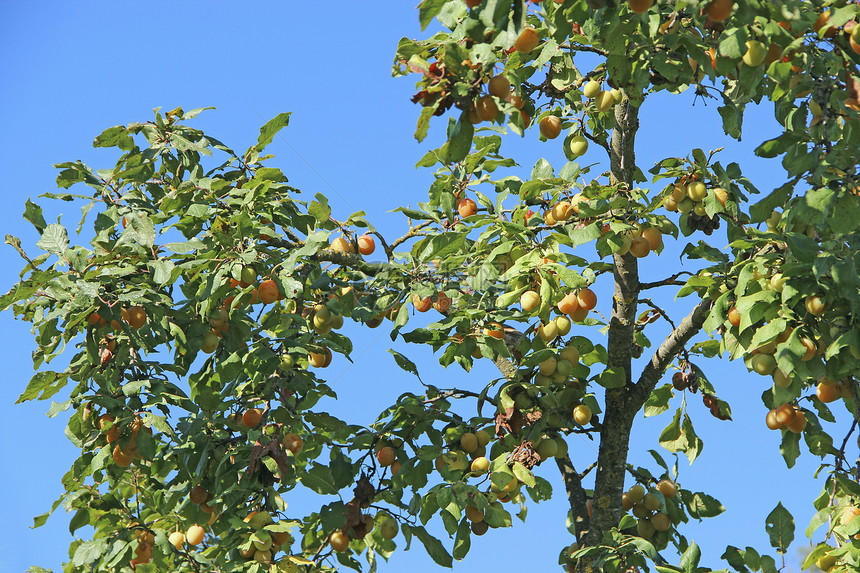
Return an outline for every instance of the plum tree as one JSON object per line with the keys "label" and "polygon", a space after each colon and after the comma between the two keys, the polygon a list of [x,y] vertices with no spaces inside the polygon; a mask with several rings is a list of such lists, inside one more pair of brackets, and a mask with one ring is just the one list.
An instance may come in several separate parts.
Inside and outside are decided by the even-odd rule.
{"label": "plum tree", "polygon": [[[631,433],[639,412],[670,418],[656,441],[667,451],[695,460],[703,447],[687,403],[701,393],[707,424],[731,423],[731,408],[707,373],[708,359],[742,359],[766,390],[753,390],[767,428],[779,433],[785,462],[792,467],[802,448],[821,458],[826,494],[817,499],[810,536],[827,523],[828,543],[818,544],[805,561],[855,571],[860,565],[856,503],[860,495],[850,435],[838,436],[831,425],[840,411],[858,417],[860,212],[857,24],[860,5],[846,0],[769,2],[553,0],[527,6],[520,0],[423,0],[418,14],[425,28],[435,16],[441,29],[425,39],[403,39],[395,49],[395,75],[417,78],[418,140],[426,138],[431,121],[445,122],[444,139],[418,162],[437,171],[426,201],[404,208],[403,235],[387,239],[361,211],[337,219],[324,195],[300,196],[264,151],[291,116],[283,112],[262,126],[255,144],[240,153],[190,125],[202,110],[158,112],[153,120],[108,128],[94,142],[117,157],[109,170],[61,162],[57,181],[65,201],[81,201],[90,233],[74,246],[64,225],[45,221],[40,206],[27,200],[24,216],[41,234],[34,257],[13,236],[6,239],[27,260],[23,274],[0,304],[34,326],[36,371],[19,401],[49,398],[69,385],[67,436],[82,453],[64,480],[63,506],[75,511],[73,525],[93,527],[92,539],[73,542],[69,571],[244,571],[357,569],[417,540],[441,567],[467,555],[470,537],[512,524],[510,507],[543,501],[553,493],[545,472],[560,471],[573,541],[559,548],[558,563],[569,571],[707,571],[686,523],[720,514],[724,508],[654,451],[653,466],[635,467],[627,459]],[[688,90],[719,100],[718,117],[728,135],[740,140],[746,105],[767,99],[781,131],[755,148],[761,158],[783,157],[784,181],[762,193],[738,165],[700,147],[645,167],[636,160],[641,107],[656,92],[671,98]],[[433,349],[441,366],[471,371],[477,361],[492,363],[500,375],[470,388],[440,388],[423,379],[418,391],[399,389],[374,424],[338,419],[318,404],[336,395],[322,368],[353,353],[353,336],[385,324],[394,338]],[[540,158],[526,177],[501,149],[510,133],[539,140],[562,167]],[[765,520],[773,549],[784,555],[794,536],[794,519],[780,503]],[[735,571],[776,571],[773,555],[729,547],[723,557]],[[665,248],[677,249],[689,270],[652,281],[640,272]],[[283,498],[299,484],[319,496],[319,508],[297,512]],[[577,432],[599,444],[594,457],[571,450],[565,439]],[[418,364],[391,350],[405,377],[418,374]],[[48,361],[62,352],[70,354],[67,370],[51,370]],[[675,294],[673,307],[661,308],[650,293]],[[454,543],[434,537],[443,527]]]}

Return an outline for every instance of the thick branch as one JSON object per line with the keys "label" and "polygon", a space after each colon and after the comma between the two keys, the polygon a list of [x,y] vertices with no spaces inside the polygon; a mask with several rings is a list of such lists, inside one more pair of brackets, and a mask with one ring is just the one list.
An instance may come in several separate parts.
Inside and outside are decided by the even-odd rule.
{"label": "thick branch", "polygon": [[563,479],[568,496],[575,529],[577,542],[584,538],[588,531],[589,521],[587,510],[587,500],[585,492],[582,486],[581,477],[574,467],[568,455],[555,459]]}
{"label": "thick branch", "polygon": [[639,405],[637,409],[646,401],[658,381],[677,354],[695,334],[700,331],[709,313],[712,304],[711,300],[703,300],[689,313],[657,349],[632,390],[634,403]]}

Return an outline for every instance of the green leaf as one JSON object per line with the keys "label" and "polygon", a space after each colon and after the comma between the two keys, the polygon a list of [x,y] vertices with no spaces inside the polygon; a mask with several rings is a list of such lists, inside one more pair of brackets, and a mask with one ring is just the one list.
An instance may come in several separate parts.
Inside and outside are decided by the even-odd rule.
{"label": "green leaf", "polygon": [[755,222],[762,222],[778,207],[783,206],[794,191],[794,186],[787,184],[774,190],[766,197],[754,205],[750,205],[750,218]]}
{"label": "green leaf", "polygon": [[315,194],[316,201],[312,201],[308,207],[308,213],[315,218],[317,222],[323,223],[329,220],[331,216],[331,209],[325,196],[319,193]]}
{"label": "green leaf", "polygon": [[648,453],[651,454],[655,461],[663,468],[668,472],[669,470],[668,466],[663,458],[654,450],[648,450]]}
{"label": "green leaf", "polygon": [[62,403],[59,403],[52,401],[51,405],[47,414],[48,417],[52,418],[57,416],[60,412],[68,410],[72,404],[72,400],[68,400]]}
{"label": "green leaf", "polygon": [[830,12],[830,17],[828,21],[828,28],[838,28],[842,26],[850,20],[856,17],[860,11],[855,3],[851,3],[846,6],[837,9]]}
{"label": "green leaf", "polygon": [[168,259],[159,259],[154,263],[153,281],[160,286],[164,286],[171,281],[172,273],[175,267],[174,263]]}
{"label": "green leaf", "polygon": [[40,527],[46,523],[52,512],[47,512],[38,516],[34,517],[34,525],[30,528],[33,529]]}
{"label": "green leaf", "polygon": [[629,538],[629,542],[634,546],[641,552],[648,556],[649,558],[653,560],[657,559],[657,552],[655,548],[652,543],[645,539],[637,537]]}
{"label": "green leaf", "polygon": [[[68,188],[76,183],[85,181],[88,184],[94,187],[101,186],[102,182],[98,177],[94,176],[89,168],[79,161],[75,162],[68,162],[54,165],[57,169],[65,168],[58,175],[56,179],[58,187],[63,188]],[[72,197],[90,198],[77,195],[64,194],[56,196],[71,202]],[[56,195],[47,193],[42,195],[44,197],[52,197]]]}
{"label": "green leaf", "polygon": [[74,566],[79,568],[92,563],[98,559],[103,554],[107,548],[107,539],[97,539],[99,540],[86,541],[80,544],[75,551],[72,560]]}
{"label": "green leaf", "polygon": [[669,402],[673,395],[671,384],[665,384],[652,391],[644,406],[644,416],[649,417],[661,414],[669,409]]}
{"label": "green leaf", "polygon": [[581,171],[581,167],[578,163],[573,161],[569,161],[564,165],[559,173],[558,177],[570,181],[574,181]]}
{"label": "green leaf", "polygon": [[696,459],[703,449],[703,442],[696,434],[692,424],[691,418],[685,413],[682,429],[688,444],[685,453],[691,464]]}
{"label": "green leaf", "polygon": [[692,153],[693,157],[697,166],[701,168],[706,168],[708,164],[704,151],[700,148],[693,148]]}
{"label": "green leaf", "polygon": [[711,262],[728,263],[729,259],[727,255],[718,249],[714,248],[704,241],[700,240],[695,247],[692,243],[688,243],[682,253],[691,259],[703,259]]}
{"label": "green leaf", "polygon": [[285,112],[279,114],[260,128],[260,134],[257,142],[249,151],[253,150],[259,153],[263,149],[269,144],[271,143],[275,135],[284,127],[288,125],[289,121],[290,112]]}
{"label": "green leaf", "polygon": [[422,526],[412,526],[403,524],[403,530],[408,531],[419,539],[422,543],[433,561],[439,565],[448,568],[452,568],[452,558],[439,540],[432,536]]}
{"label": "green leaf", "polygon": [[853,195],[843,195],[836,200],[835,206],[828,218],[828,222],[833,230],[837,233],[847,234],[854,232],[860,223],[860,205],[858,205],[857,198]]}
{"label": "green leaf", "polygon": [[761,557],[761,561],[760,566],[762,573],[778,573],[775,560],[770,555],[765,555]]}
{"label": "green leaf", "polygon": [[330,468],[313,462],[311,469],[305,473],[300,475],[301,483],[318,494],[331,495],[336,494],[338,490],[331,472]]}
{"label": "green leaf", "polygon": [[136,442],[140,455],[146,459],[151,459],[155,458],[157,443],[154,437],[149,432],[139,432]]}
{"label": "green leaf", "polygon": [[824,524],[828,522],[832,512],[830,508],[826,507],[815,514],[811,520],[810,523],[805,532],[806,535],[811,541],[815,531]]}
{"label": "green leaf", "polygon": [[67,376],[51,371],[37,372],[31,379],[26,389],[17,399],[16,404],[35,399],[42,400],[48,399],[55,394],[67,384]]}
{"label": "green leaf", "polygon": [[72,535],[78,529],[90,523],[90,514],[88,508],[80,508],[71,519],[69,525],[69,531]]}
{"label": "green leaf", "polygon": [[474,131],[474,126],[468,118],[468,112],[464,111],[452,129],[449,140],[444,147],[444,157],[447,162],[452,163],[460,162],[467,156],[472,144],[472,139]]}
{"label": "green leaf", "polygon": [[609,389],[614,388],[623,388],[626,382],[626,377],[625,370],[621,367],[607,367],[601,374],[596,377],[596,382],[605,388]]}
{"label": "green leaf", "polygon": [[438,215],[418,210],[401,207],[392,210],[396,212],[398,211],[403,213],[407,217],[411,219],[420,220],[427,220],[440,221]]}
{"label": "green leaf", "polygon": [[743,108],[737,105],[728,98],[724,98],[725,105],[717,108],[722,120],[724,132],[731,137],[739,140],[742,132]]}
{"label": "green leaf", "polygon": [[420,143],[426,137],[429,126],[430,119],[433,117],[435,110],[435,106],[428,106],[422,108],[416,127],[416,130],[414,134],[415,139]]}
{"label": "green leaf", "polygon": [[704,493],[699,492],[691,494],[688,492],[683,492],[683,500],[691,517],[699,519],[714,517],[724,512],[725,508],[718,500]]}
{"label": "green leaf", "polygon": [[745,566],[742,552],[733,546],[728,546],[722,557],[725,560],[737,571],[742,573],[746,573],[749,571]]}
{"label": "green leaf", "polygon": [[42,207],[32,202],[28,198],[25,203],[24,219],[30,222],[37,230],[41,234],[43,233],[47,225],[43,217]]}
{"label": "green leaf", "polygon": [[453,558],[459,561],[463,559],[467,555],[470,548],[470,538],[471,534],[470,523],[467,519],[462,519],[457,530],[453,551]]}
{"label": "green leaf", "polygon": [[536,482],[534,476],[531,471],[527,469],[524,465],[518,462],[515,462],[512,469],[514,474],[518,480],[527,486],[534,487]]}
{"label": "green leaf", "polygon": [[388,349],[388,352],[392,354],[398,366],[405,371],[413,374],[421,380],[420,376],[418,372],[417,367],[413,362],[400,353],[391,349]]}
{"label": "green leaf", "polygon": [[783,431],[783,439],[780,448],[780,452],[784,458],[788,468],[792,468],[800,454],[799,440],[800,438],[799,434],[788,431]]}
{"label": "green leaf", "polygon": [[601,236],[601,226],[595,223],[595,224],[586,225],[585,227],[571,227],[568,231],[568,235],[573,243],[574,246],[585,244],[600,238]]}
{"label": "green leaf", "polygon": [[659,438],[659,444],[671,452],[684,451],[688,445],[687,440],[681,429],[681,419],[682,409],[678,408],[671,422],[662,432]]}
{"label": "green leaf", "polygon": [[426,28],[435,16],[438,15],[442,8],[449,0],[423,0],[419,7],[419,19],[422,31]]}
{"label": "green leaf", "polygon": [[834,548],[824,543],[820,543],[807,555],[802,564],[802,569],[805,570],[811,567],[817,560],[831,552]]}
{"label": "green leaf", "polygon": [[105,130],[93,140],[93,147],[118,147],[124,150],[129,150],[133,148],[133,139],[129,134],[127,127],[121,125],[111,127]]}
{"label": "green leaf", "polygon": [[37,243],[37,247],[52,254],[62,255],[68,247],[69,241],[66,229],[61,224],[51,223],[45,228],[40,239]]}
{"label": "green leaf", "polygon": [[753,570],[757,570],[760,569],[761,562],[761,558],[758,552],[754,549],[750,547],[747,547],[744,553],[744,562],[747,566]]}
{"label": "green leaf", "polygon": [[681,557],[680,565],[686,573],[694,573],[698,566],[701,556],[701,550],[695,542],[693,541]]}
{"label": "green leaf", "polygon": [[553,176],[553,168],[549,161],[541,157],[534,165],[530,178],[534,180],[552,178]]}
{"label": "green leaf", "polygon": [[782,506],[781,501],[768,516],[766,519],[765,528],[770,538],[771,545],[778,550],[779,553],[785,554],[794,537],[795,526],[793,516]]}

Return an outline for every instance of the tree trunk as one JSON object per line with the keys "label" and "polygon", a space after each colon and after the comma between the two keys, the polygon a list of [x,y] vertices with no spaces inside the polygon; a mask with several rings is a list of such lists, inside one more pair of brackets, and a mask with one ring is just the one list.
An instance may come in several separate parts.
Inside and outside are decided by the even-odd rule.
{"label": "tree trunk", "polygon": [[[634,379],[631,370],[634,328],[640,287],[637,259],[629,254],[614,256],[615,268],[615,287],[608,339],[608,367],[623,371],[625,384],[622,388],[607,390],[601,431],[591,523],[586,541],[589,545],[600,544],[604,532],[619,524],[622,512],[621,505],[630,435],[637,408],[629,393]],[[633,188],[633,175],[635,171],[634,141],[638,125],[638,107],[632,105],[626,94],[615,108],[615,124],[610,145],[610,155],[612,183],[621,185],[621,193]]]}

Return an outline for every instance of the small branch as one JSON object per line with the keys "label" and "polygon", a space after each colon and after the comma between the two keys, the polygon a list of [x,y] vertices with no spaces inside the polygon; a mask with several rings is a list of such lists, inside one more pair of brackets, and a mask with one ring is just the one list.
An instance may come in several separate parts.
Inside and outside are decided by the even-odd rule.
{"label": "small branch", "polygon": [[294,243],[299,244],[303,244],[303,241],[294,233],[288,228],[286,228],[282,227],[282,228],[284,232]]}
{"label": "small branch", "polygon": [[836,457],[836,464],[835,468],[837,471],[842,468],[842,464],[845,460],[845,450],[849,439],[857,427],[858,423],[856,419],[853,422],[851,427],[845,437],[843,441],[839,451]]}
{"label": "small branch", "polygon": [[639,303],[650,307],[655,311],[670,324],[673,329],[676,329],[676,325],[674,323],[671,319],[662,308],[658,306],[654,303],[648,298],[638,300]]}
{"label": "small branch", "polygon": [[580,479],[584,479],[593,469],[597,467],[597,462],[593,462],[584,470],[580,473],[579,474]]}
{"label": "small branch", "polygon": [[631,464],[627,466],[627,472],[632,476],[638,481],[642,483],[657,482],[658,480],[645,475],[633,469]]}
{"label": "small branch", "polygon": [[[410,230],[404,235],[391,243],[390,248],[392,251],[397,247],[411,238],[419,235],[419,231],[425,228],[433,223],[433,221],[426,221],[411,227],[410,226]],[[388,252],[388,249],[385,250]]]}
{"label": "small branch", "polygon": [[634,401],[640,407],[645,402],[658,381],[674,358],[685,346],[692,337],[699,332],[707,317],[712,305],[712,301],[707,299],[700,302],[681,322],[658,348],[649,362],[644,369],[632,392]]}
{"label": "small branch", "polygon": [[583,45],[579,44],[572,44],[568,42],[565,42],[561,44],[560,43],[559,48],[564,48],[569,49],[572,51],[578,51],[595,53],[604,56],[608,55],[608,52],[592,46]]}
{"label": "small branch", "polygon": [[589,133],[585,128],[584,121],[581,121],[581,126],[580,133],[589,140],[600,146],[609,154],[612,154],[608,143],[603,139],[598,138]]}
{"label": "small branch", "polygon": [[[383,265],[370,263],[366,262],[360,255],[345,253],[328,249],[323,249],[309,256],[310,259],[317,262],[329,262],[361,272],[369,276],[374,276],[383,269]],[[302,264],[297,266],[295,272],[301,274],[307,265]]]}
{"label": "small branch", "polygon": [[640,284],[640,290],[645,290],[653,288],[657,288],[663,286],[683,286],[687,283],[676,280],[681,276],[686,275],[693,276],[694,273],[686,271],[681,271],[664,280],[653,282]]}
{"label": "small branch", "polygon": [[[448,398],[465,398],[469,397],[476,398],[481,398],[480,394],[465,390],[454,389],[450,390],[447,390],[432,398],[423,399],[424,404],[432,403],[440,400],[444,400]],[[495,404],[491,398],[487,397],[485,401]]]}

